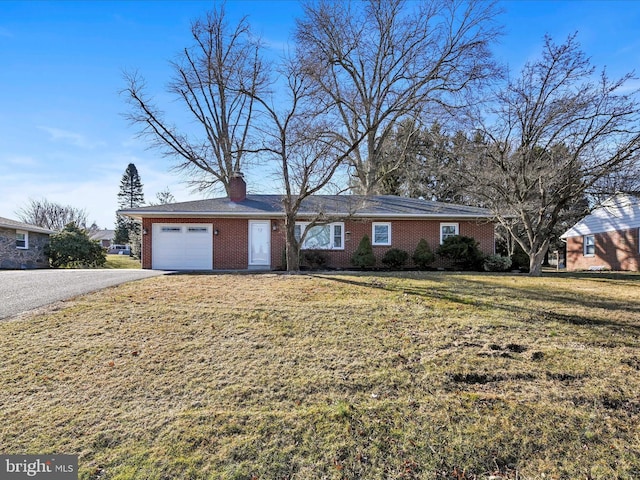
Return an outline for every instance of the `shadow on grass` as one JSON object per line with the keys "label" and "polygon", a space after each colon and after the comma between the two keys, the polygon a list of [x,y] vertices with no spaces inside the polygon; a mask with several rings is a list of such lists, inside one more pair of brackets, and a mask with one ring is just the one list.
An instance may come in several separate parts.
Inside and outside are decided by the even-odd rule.
{"label": "shadow on grass", "polygon": [[[513,286],[483,281],[483,277],[495,277],[496,274],[467,274],[447,273],[425,274],[421,275],[399,273],[386,275],[373,274],[376,278],[358,280],[351,278],[346,278],[340,274],[309,274],[314,277],[362,287],[375,288],[429,299],[444,300],[463,305],[481,308],[494,308],[516,314],[526,313],[530,318],[582,326],[603,326],[617,330],[626,329],[640,334],[640,325],[619,322],[602,318],[595,315],[569,314],[554,311],[555,306],[550,305],[548,309],[543,308],[527,307],[524,303],[531,302],[538,304],[553,303],[582,308],[603,309],[617,315],[640,312],[640,302],[617,302],[602,296],[595,296],[591,293],[582,293],[576,290],[540,289]],[[393,282],[385,282],[385,278],[397,280],[424,280],[442,285],[434,288],[420,288],[410,285],[397,284]],[[609,281],[640,282],[640,277],[621,274],[598,275],[596,281]],[[498,300],[497,296],[491,296],[490,290],[501,290],[501,295],[521,301],[517,304]],[[577,274],[567,278],[586,279],[593,279],[587,274]],[[473,275],[474,279],[465,278],[461,275]],[[351,277],[361,275],[358,273],[348,273]],[[506,277],[509,274],[497,274]]]}

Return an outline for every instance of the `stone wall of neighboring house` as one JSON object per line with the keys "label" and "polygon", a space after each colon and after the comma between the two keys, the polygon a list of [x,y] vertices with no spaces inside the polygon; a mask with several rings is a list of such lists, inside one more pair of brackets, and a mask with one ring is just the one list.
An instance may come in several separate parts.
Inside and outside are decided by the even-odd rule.
{"label": "stone wall of neighboring house", "polygon": [[49,235],[41,233],[28,232],[28,249],[20,249],[16,247],[16,230],[0,227],[0,269],[23,269],[46,268],[50,267],[48,258],[44,252],[46,246],[49,242]]}
{"label": "stone wall of neighboring house", "polygon": [[[197,218],[143,218],[143,229],[147,231],[142,240],[142,268],[152,269],[152,241],[153,223],[212,223],[219,234],[213,236],[213,269],[243,270],[248,268],[248,251],[249,247],[248,230],[248,219],[237,219],[196,217]],[[431,220],[387,220],[391,225],[391,246],[373,246],[378,268],[383,266],[381,260],[387,249],[396,248],[407,251],[411,257],[420,239],[424,238],[435,253],[440,243],[440,224],[453,222],[459,224],[459,235],[472,237],[478,241],[480,250],[487,255],[495,253],[495,226],[491,222]],[[366,234],[372,239],[372,220],[345,220],[345,248],[341,250],[323,250],[327,258],[327,267],[332,268],[345,269],[352,268],[351,259],[357,248],[362,237]],[[283,256],[286,232],[283,219],[271,218],[271,269],[283,269]],[[447,265],[437,260],[432,267],[442,267]],[[406,266],[410,268],[413,264],[410,259]],[[386,222],[382,219],[375,222]]]}
{"label": "stone wall of neighboring house", "polygon": [[567,270],[571,271],[603,268],[618,271],[640,271],[640,229],[635,228],[631,229],[594,234],[595,253],[591,255],[584,255],[584,236],[568,237],[567,242]]}

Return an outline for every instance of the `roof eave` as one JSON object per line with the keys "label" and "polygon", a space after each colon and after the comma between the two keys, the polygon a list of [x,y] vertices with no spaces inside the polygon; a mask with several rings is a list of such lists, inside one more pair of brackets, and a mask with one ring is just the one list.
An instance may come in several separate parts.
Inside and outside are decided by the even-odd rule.
{"label": "roof eave", "polygon": [[[284,212],[172,212],[148,212],[118,211],[119,214],[140,220],[144,218],[182,218],[186,217],[205,218],[215,217],[222,218],[280,218],[284,217]],[[360,213],[352,213],[339,212],[326,215],[329,217],[352,218],[393,219],[422,219],[475,220],[487,220],[496,221],[495,216],[490,214],[408,214]],[[299,212],[297,216],[301,218],[311,217],[315,214],[311,212]]]}
{"label": "roof eave", "polygon": [[51,230],[35,226],[34,227],[21,225],[10,224],[0,223],[0,228],[4,228],[13,230],[26,231],[32,233],[39,233],[52,235],[58,232]]}

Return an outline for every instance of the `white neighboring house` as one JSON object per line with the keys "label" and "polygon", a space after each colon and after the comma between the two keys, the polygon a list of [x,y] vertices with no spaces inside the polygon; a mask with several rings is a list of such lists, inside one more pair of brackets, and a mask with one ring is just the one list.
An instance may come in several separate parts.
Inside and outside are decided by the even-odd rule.
{"label": "white neighboring house", "polygon": [[24,269],[45,268],[49,268],[49,260],[45,252],[45,248],[48,244],[50,235],[57,232],[45,228],[14,220],[8,218],[0,217],[0,269]]}
{"label": "white neighboring house", "polygon": [[619,194],[610,198],[564,233],[561,237],[567,244],[566,266],[568,271],[584,270],[640,271],[640,195]]}

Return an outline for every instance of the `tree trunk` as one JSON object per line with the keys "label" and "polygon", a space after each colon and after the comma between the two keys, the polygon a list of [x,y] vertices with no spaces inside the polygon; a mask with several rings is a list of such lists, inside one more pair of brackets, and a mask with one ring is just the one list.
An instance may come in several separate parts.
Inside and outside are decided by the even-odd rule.
{"label": "tree trunk", "polygon": [[298,242],[295,237],[295,217],[287,215],[285,219],[286,237],[285,253],[286,259],[286,263],[285,267],[288,272],[298,272],[300,269],[299,259],[300,259]]}
{"label": "tree trunk", "polygon": [[530,261],[530,265],[529,276],[540,276],[542,272],[542,264],[544,260],[549,245],[549,241],[545,240],[542,245],[537,248],[533,248],[528,252]]}

